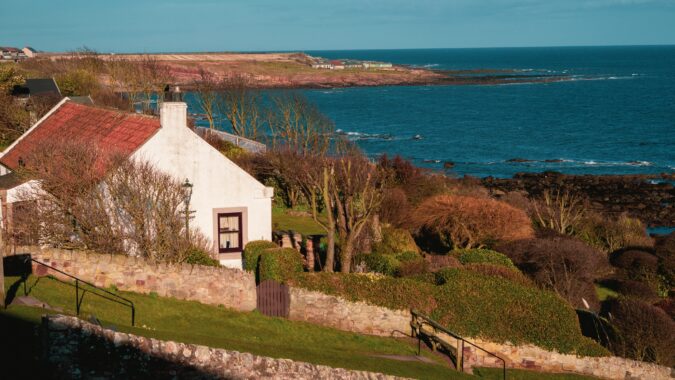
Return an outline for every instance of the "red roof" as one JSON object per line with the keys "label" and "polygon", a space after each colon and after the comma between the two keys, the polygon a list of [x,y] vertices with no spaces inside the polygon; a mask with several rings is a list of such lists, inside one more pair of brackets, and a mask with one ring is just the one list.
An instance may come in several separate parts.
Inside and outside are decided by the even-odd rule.
{"label": "red roof", "polygon": [[124,154],[131,154],[146,142],[160,127],[159,118],[116,110],[84,105],[70,101],[66,101],[47,118],[26,134],[0,158],[0,163],[11,169],[16,169],[20,159],[30,156],[33,151],[40,148],[44,142],[57,139],[67,139],[95,145],[107,151]]}

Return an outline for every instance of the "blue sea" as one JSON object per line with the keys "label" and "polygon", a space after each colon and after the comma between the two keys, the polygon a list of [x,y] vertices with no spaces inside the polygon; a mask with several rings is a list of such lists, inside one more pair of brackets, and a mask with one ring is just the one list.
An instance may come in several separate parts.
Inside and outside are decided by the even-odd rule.
{"label": "blue sea", "polygon": [[565,75],[569,80],[551,83],[527,83],[490,85],[401,86],[303,90],[309,99],[316,103],[322,111],[334,120],[337,129],[351,138],[370,156],[399,154],[424,167],[442,170],[445,162],[454,162],[454,167],[447,173],[457,175],[509,177],[518,172],[539,172],[549,170],[578,174],[622,174],[675,172],[675,46],[620,47],[587,47],[386,50],[308,51],[313,56],[382,61],[441,70],[504,69],[526,74]]}

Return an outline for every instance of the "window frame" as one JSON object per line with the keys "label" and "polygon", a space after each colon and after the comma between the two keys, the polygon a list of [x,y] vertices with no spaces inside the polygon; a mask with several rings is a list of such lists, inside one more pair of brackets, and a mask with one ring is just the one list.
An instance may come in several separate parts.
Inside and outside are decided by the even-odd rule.
{"label": "window frame", "polygon": [[[218,253],[222,253],[243,252],[243,212],[226,212],[224,213],[217,213],[216,217],[217,219],[217,243]],[[238,247],[226,248],[221,248],[221,233],[233,233],[237,232],[239,245]],[[238,227],[237,231],[225,231],[221,227],[221,217],[238,217]]]}

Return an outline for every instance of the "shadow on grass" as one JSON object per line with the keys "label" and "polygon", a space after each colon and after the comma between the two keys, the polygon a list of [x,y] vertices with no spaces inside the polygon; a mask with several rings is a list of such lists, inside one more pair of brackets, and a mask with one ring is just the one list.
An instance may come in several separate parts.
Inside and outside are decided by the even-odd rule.
{"label": "shadow on grass", "polygon": [[0,353],[0,360],[3,374],[12,374],[11,378],[16,379],[24,379],[47,378],[45,369],[41,364],[39,359],[42,349],[38,333],[38,324],[32,321],[16,316],[0,313]]}

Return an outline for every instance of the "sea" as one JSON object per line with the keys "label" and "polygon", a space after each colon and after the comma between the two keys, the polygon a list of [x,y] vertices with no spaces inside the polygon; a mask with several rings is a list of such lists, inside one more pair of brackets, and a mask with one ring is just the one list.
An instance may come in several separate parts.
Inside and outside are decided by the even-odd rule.
{"label": "sea", "polygon": [[541,172],[550,170],[573,174],[650,174],[675,172],[675,46],[621,46],[617,47],[573,47],[312,51],[305,53],[332,59],[372,60],[439,70],[474,70],[476,76],[492,72],[506,72],[519,75],[563,76],[564,80],[542,83],[524,80],[514,84],[466,85],[390,86],[300,90],[335,122],[337,131],[354,141],[368,155],[375,158],[383,154],[400,155],[420,166],[458,176],[495,177],[511,177],[518,172]]}

